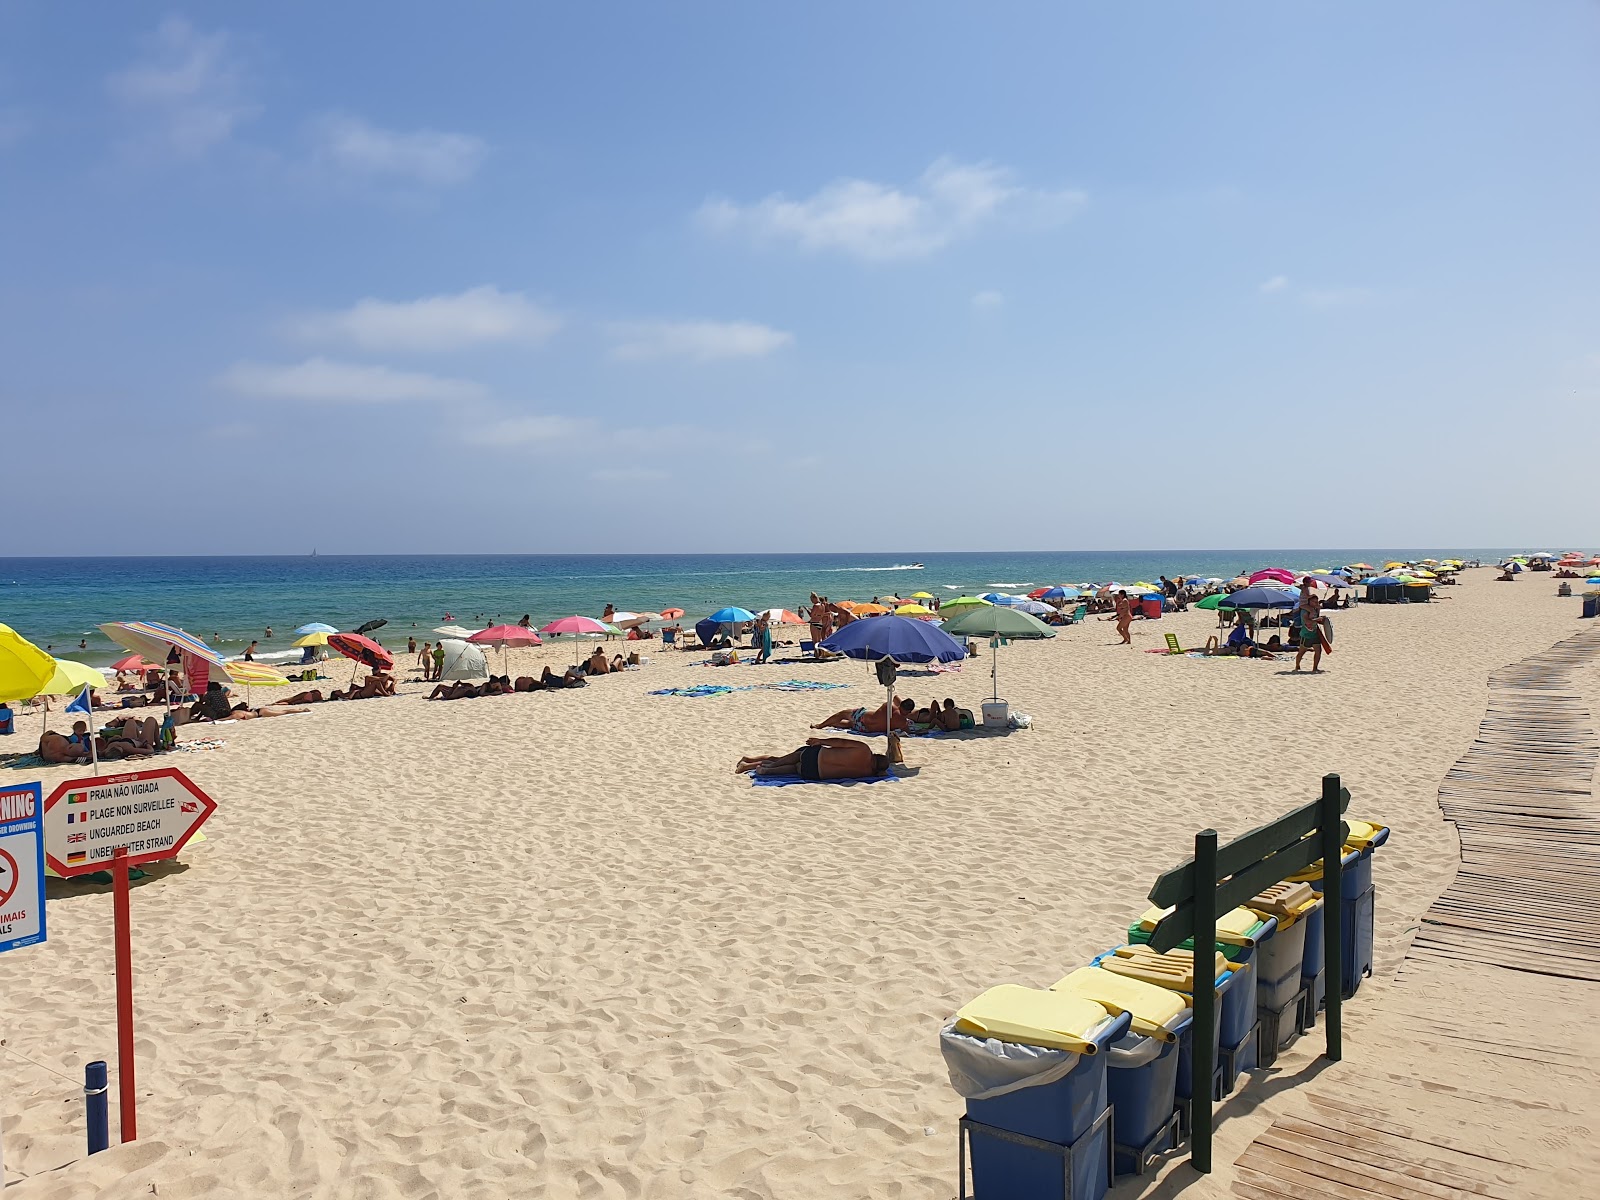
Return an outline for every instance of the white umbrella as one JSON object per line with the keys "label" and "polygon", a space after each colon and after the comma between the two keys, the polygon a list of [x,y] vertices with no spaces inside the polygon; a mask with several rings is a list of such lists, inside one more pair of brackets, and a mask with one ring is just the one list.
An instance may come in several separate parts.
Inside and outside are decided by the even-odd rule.
{"label": "white umbrella", "polygon": [[458,625],[449,625],[435,628],[432,632],[450,637],[465,639],[478,631],[464,628]]}

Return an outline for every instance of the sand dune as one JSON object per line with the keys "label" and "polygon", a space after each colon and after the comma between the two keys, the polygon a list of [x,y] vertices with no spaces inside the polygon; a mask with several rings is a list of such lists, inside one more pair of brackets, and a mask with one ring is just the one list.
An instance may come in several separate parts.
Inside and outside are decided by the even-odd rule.
{"label": "sand dune", "polygon": [[[955,1193],[955,1098],[936,1049],[939,1021],[980,989],[1005,981],[1044,985],[1119,938],[1156,874],[1180,859],[1203,824],[1232,835],[1315,795],[1322,772],[1338,771],[1355,796],[1351,812],[1395,827],[1378,865],[1378,975],[1394,969],[1416,917],[1450,880],[1456,846],[1435,805],[1436,787],[1482,717],[1485,673],[1577,629],[1577,600],[1557,600],[1547,576],[1501,585],[1479,570],[1439,603],[1337,613],[1337,651],[1320,677],[1285,675],[1287,664],[1146,655],[1167,631],[1196,643],[1214,626],[1205,612],[1136,625],[1132,650],[1100,622],[1001,650],[1000,689],[1035,725],[1007,736],[908,742],[912,778],[875,787],[756,789],[729,772],[740,753],[794,748],[821,714],[881,698],[862,664],[711,668],[655,646],[648,666],[579,691],[427,704],[413,684],[397,699],[325,706],[307,715],[221,727],[227,747],[175,761],[220,803],[205,844],[134,892],[142,1142],[82,1161],[81,1064],[113,1053],[109,890],[61,884],[50,908],[50,943],[0,958],[6,1166],[19,1197],[505,1197],[949,1197]],[[748,690],[701,700],[646,696],[649,689],[712,681],[742,685],[788,677],[843,682],[851,688],[817,695]],[[985,659],[950,675],[909,677],[903,690],[975,706],[989,688]],[[569,648],[512,652],[513,669],[571,658]]]}

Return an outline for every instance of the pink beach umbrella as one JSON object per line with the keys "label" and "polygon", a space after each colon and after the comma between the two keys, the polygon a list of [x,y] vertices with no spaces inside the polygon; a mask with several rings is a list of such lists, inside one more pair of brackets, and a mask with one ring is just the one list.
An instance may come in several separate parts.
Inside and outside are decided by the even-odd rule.
{"label": "pink beach umbrella", "polygon": [[524,626],[511,624],[502,624],[473,633],[465,640],[471,643],[501,647],[503,658],[503,671],[507,666],[507,651],[509,647],[521,647],[542,645],[542,640],[532,629]]}
{"label": "pink beach umbrella", "polygon": [[1248,578],[1248,584],[1255,585],[1265,582],[1271,583],[1275,582],[1295,587],[1297,580],[1293,573],[1283,568],[1266,568],[1252,573]]}
{"label": "pink beach umbrella", "polygon": [[[540,629],[539,633],[553,635],[603,635],[609,632],[608,626],[599,620],[581,615],[573,615],[555,620]],[[578,655],[575,649],[575,662]]]}

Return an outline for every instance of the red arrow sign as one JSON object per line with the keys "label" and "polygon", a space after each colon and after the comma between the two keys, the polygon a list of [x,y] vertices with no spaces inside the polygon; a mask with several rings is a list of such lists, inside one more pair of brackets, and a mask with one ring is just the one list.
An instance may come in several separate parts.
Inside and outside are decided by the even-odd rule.
{"label": "red arrow sign", "polygon": [[174,767],[69,781],[58,786],[44,803],[45,858],[50,868],[59,876],[68,877],[110,868],[114,850],[126,848],[129,867],[175,857],[203,822],[216,810],[216,803]]}

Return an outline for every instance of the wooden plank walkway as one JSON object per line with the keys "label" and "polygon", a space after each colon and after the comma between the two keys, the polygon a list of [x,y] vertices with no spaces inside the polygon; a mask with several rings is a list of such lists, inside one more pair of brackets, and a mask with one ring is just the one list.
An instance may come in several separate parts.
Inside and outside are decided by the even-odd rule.
{"label": "wooden plank walkway", "polygon": [[[1369,1013],[1358,997],[1346,1011],[1355,1029],[1346,1046],[1378,1048],[1400,1042],[1436,1064],[1431,1078],[1365,1070],[1365,1080],[1339,1071],[1314,1081],[1303,1095],[1310,1114],[1280,1117],[1248,1146],[1235,1163],[1231,1192],[1244,1200],[1460,1200],[1582,1194],[1584,1171],[1545,1169],[1540,1148],[1574,1148],[1592,1164],[1600,1164],[1590,1103],[1600,1067],[1600,1036],[1584,1027],[1582,1014],[1600,1011],[1600,807],[1593,790],[1600,740],[1582,697],[1571,688],[1571,671],[1600,654],[1600,625],[1490,675],[1488,709],[1472,745],[1439,788],[1441,810],[1459,829],[1462,864],[1452,884],[1425,914],[1395,985]],[[1446,1118],[1458,1134],[1447,1141],[1420,1133],[1402,1118],[1407,1109]],[[1575,1015],[1570,980],[1586,985]],[[1504,1002],[1486,1017],[1484,997]],[[1384,1112],[1381,1094],[1401,1113]]]}

